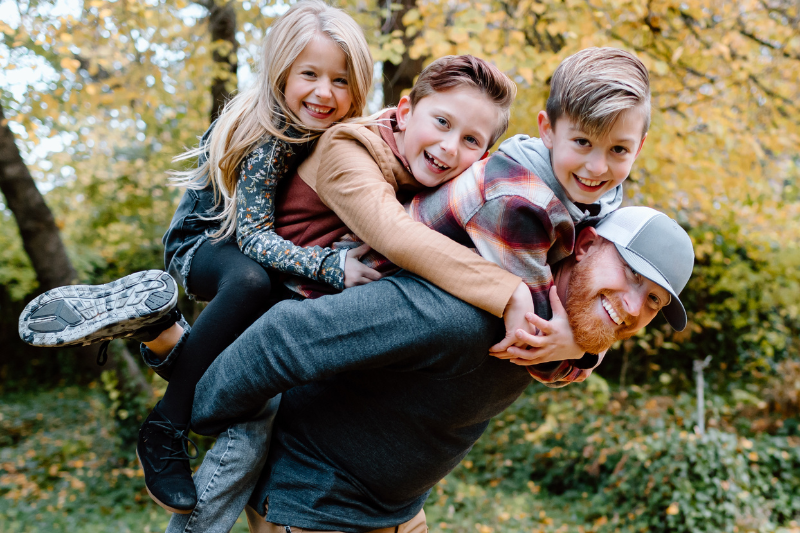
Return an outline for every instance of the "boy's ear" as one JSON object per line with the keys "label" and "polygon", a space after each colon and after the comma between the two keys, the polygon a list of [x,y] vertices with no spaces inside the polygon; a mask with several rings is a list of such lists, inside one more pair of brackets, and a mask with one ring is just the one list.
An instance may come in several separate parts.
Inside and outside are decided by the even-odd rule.
{"label": "boy's ear", "polygon": [[585,258],[593,246],[600,244],[602,237],[601,238],[594,227],[586,227],[577,235],[574,251],[574,256],[576,261],[579,262]]}
{"label": "boy's ear", "polygon": [[397,127],[399,131],[405,131],[408,125],[412,110],[409,96],[403,96],[398,103],[397,108],[396,115]]}
{"label": "boy's ear", "polygon": [[635,157],[634,159],[638,157],[641,151],[648,134],[646,133],[645,133],[642,139],[636,152]]}
{"label": "boy's ear", "polygon": [[539,113],[537,118],[540,138],[548,149],[553,149],[553,128],[546,111],[542,109]]}

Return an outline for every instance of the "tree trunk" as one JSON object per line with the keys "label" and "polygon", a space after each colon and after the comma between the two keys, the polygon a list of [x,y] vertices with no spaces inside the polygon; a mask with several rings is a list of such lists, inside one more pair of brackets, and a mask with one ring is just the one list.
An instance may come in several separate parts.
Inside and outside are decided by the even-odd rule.
{"label": "tree trunk", "polygon": [[31,261],[37,276],[40,291],[45,291],[58,286],[73,284],[77,281],[77,274],[68,257],[53,215],[43,198],[23,161],[15,141],[14,136],[7,124],[2,107],[0,105],[0,190],[5,197],[7,205],[13,214],[18,225],[24,248]]}
{"label": "tree trunk", "polygon": [[400,0],[402,8],[396,11],[390,11],[381,28],[382,33],[389,34],[396,30],[403,31],[402,40],[406,50],[403,54],[400,64],[396,65],[387,61],[383,63],[383,89],[385,106],[396,106],[400,99],[403,91],[413,87],[414,79],[420,72],[426,58],[411,59],[408,54],[408,49],[412,42],[405,34],[406,28],[402,21],[403,16],[411,9],[416,7],[416,0]]}
{"label": "tree trunk", "polygon": [[[212,82],[211,89],[212,98],[211,123],[215,120],[222,111],[225,104],[231,97],[236,88],[236,77],[238,66],[237,56],[238,46],[236,39],[236,13],[232,2],[228,2],[223,5],[219,5],[213,0],[204,0],[200,2],[208,11],[208,20],[212,43],[215,43],[213,55],[214,62],[224,71],[225,75],[216,77]],[[228,43],[220,49],[220,42]]]}
{"label": "tree trunk", "polygon": [[[38,293],[60,286],[77,283],[77,274],[68,256],[53,215],[24,163],[12,133],[7,123],[2,106],[0,106],[0,189],[17,223],[24,248],[31,261],[39,283]],[[134,389],[140,392],[152,395],[152,389],[129,353],[121,361],[111,361],[109,367],[119,371],[134,383]],[[101,368],[95,365],[98,346],[81,346],[73,348],[75,353],[84,368],[95,374],[99,374]]]}

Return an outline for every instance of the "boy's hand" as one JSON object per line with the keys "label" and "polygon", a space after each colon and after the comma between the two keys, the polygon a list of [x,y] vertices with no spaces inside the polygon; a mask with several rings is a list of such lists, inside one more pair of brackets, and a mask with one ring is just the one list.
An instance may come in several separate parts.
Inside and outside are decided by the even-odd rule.
{"label": "boy's hand", "polygon": [[521,347],[525,345],[521,340],[517,338],[517,332],[532,333],[536,332],[535,327],[525,318],[528,313],[533,313],[534,307],[530,290],[524,282],[521,282],[515,290],[505,309],[503,316],[506,330],[506,334],[503,340],[490,348],[490,353],[495,356],[499,356],[498,354],[505,353],[508,348],[514,345]]}
{"label": "boy's hand", "polygon": [[344,273],[344,287],[348,288],[364,284],[381,279],[382,274],[360,262],[361,257],[371,249],[367,243],[360,246],[349,250],[346,255]]}
{"label": "boy's hand", "polygon": [[[583,356],[584,351],[575,344],[571,328],[564,308],[557,294],[557,288],[552,286],[549,295],[553,316],[551,320],[547,321],[539,317],[532,312],[527,312],[525,318],[537,334],[532,334],[528,331],[521,329],[517,330],[514,336],[515,342],[507,344],[501,353],[491,353],[496,357],[504,359],[510,359],[512,363],[524,366],[552,361],[579,359]],[[492,352],[504,343],[500,343],[491,349]]]}

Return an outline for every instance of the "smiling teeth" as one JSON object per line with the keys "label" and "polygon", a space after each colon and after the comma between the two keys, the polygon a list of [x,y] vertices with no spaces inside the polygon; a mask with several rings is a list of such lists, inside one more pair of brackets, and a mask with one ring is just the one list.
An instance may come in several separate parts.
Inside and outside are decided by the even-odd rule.
{"label": "smiling teeth", "polygon": [[617,314],[614,310],[610,303],[604,298],[602,301],[602,305],[612,319],[617,325],[621,325],[623,322],[621,318]]}
{"label": "smiling teeth", "polygon": [[434,157],[426,151],[425,154],[427,160],[433,164],[433,165],[441,170],[446,170],[450,168],[450,167],[441,163]]}
{"label": "smiling teeth", "polygon": [[598,181],[588,180],[576,175],[576,179],[583,184],[591,187],[595,187],[603,183],[602,181]]}
{"label": "smiling teeth", "polygon": [[324,108],[318,107],[308,103],[305,103],[306,107],[313,112],[318,113],[324,114],[328,114],[332,112],[334,110],[331,108],[326,107]]}

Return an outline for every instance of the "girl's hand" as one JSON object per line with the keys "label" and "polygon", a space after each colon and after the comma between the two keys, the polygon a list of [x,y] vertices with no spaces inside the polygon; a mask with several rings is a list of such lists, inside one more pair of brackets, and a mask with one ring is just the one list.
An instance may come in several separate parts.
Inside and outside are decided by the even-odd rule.
{"label": "girl's hand", "polygon": [[527,333],[536,333],[536,328],[526,318],[526,314],[534,312],[534,306],[530,290],[524,282],[521,282],[515,290],[506,306],[503,316],[506,330],[506,334],[503,340],[490,348],[490,353],[495,356],[498,357],[513,345],[521,347],[526,345],[517,337],[517,332],[521,331]]}
{"label": "girl's hand", "polygon": [[360,262],[361,257],[370,250],[369,245],[364,244],[360,246],[349,250],[346,255],[344,271],[344,287],[348,288],[364,284],[381,279],[382,274]]}
{"label": "girl's hand", "polygon": [[[571,328],[565,310],[558,297],[556,287],[552,286],[549,295],[554,317],[548,322],[529,311],[524,315],[535,334],[531,334],[529,330],[520,328],[514,334],[515,342],[509,344],[499,353],[492,353],[496,357],[504,359],[509,359],[514,363],[520,365],[529,365],[553,361],[573,359],[580,359],[583,355],[584,351],[575,344]],[[492,352],[497,347],[504,343],[500,343],[491,349]]]}

